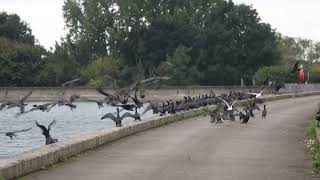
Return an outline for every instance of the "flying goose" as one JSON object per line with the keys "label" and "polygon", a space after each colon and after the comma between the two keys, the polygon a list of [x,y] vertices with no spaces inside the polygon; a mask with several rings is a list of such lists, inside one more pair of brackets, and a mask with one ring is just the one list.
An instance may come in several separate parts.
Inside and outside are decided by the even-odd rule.
{"label": "flying goose", "polygon": [[6,132],[5,135],[6,136],[10,137],[10,139],[13,139],[13,137],[17,137],[16,133],[26,132],[32,129],[33,128],[29,128],[27,129],[18,130],[14,131]]}
{"label": "flying goose", "polygon": [[261,97],[264,90],[263,90],[258,93],[251,93],[251,92],[247,94],[253,95],[255,98]]}
{"label": "flying goose", "polygon": [[232,111],[233,109],[233,105],[238,99],[237,97],[237,99],[233,101],[231,105],[228,105],[230,104],[223,99],[219,97],[216,97],[219,99],[224,102],[227,107],[228,112],[229,111]]}
{"label": "flying goose", "polygon": [[58,139],[53,139],[50,134],[51,127],[56,124],[56,120],[53,120],[48,126],[48,128],[44,127],[46,126],[40,125],[36,120],[36,125],[42,130],[42,134],[45,136],[46,140],[46,145],[51,144],[58,142]]}

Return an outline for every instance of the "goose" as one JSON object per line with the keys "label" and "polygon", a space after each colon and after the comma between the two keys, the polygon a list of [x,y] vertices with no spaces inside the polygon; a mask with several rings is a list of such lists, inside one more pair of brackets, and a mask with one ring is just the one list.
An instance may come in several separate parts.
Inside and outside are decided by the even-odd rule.
{"label": "goose", "polygon": [[233,101],[231,105],[228,105],[230,104],[223,99],[219,97],[216,97],[219,99],[224,102],[227,107],[228,112],[229,111],[233,110],[233,105],[238,99],[237,97],[237,99]]}
{"label": "goose", "polygon": [[15,130],[17,131],[6,132],[5,135],[6,136],[10,137],[10,139],[13,139],[13,137],[17,137],[16,133],[17,135],[17,133],[26,132],[32,129],[33,128],[27,128],[29,129]]}
{"label": "goose", "polygon": [[46,126],[40,125],[36,120],[36,125],[42,130],[42,134],[45,136],[46,140],[46,145],[52,144],[58,142],[58,139],[53,139],[50,134],[51,127],[56,124],[56,120],[53,120],[48,126],[48,128],[44,127]]}
{"label": "goose", "polygon": [[253,95],[255,99],[256,98],[261,97],[264,90],[263,90],[258,93],[251,93],[251,92],[247,94]]}
{"label": "goose", "polygon": [[40,105],[33,105],[33,108],[32,108],[25,112],[26,113],[31,112],[37,110],[41,110],[43,112],[48,112],[58,103],[54,103],[50,102],[52,103],[47,103]]}
{"label": "goose", "polygon": [[135,120],[133,121],[141,121],[141,117],[137,110],[138,108],[139,107],[135,107],[135,114],[132,115],[132,116]]}
{"label": "goose", "polygon": [[128,112],[124,113],[121,117],[120,115],[120,111],[118,107],[117,109],[117,116],[114,116],[114,114],[110,113],[105,114],[102,118],[101,116],[101,120],[108,118],[113,120],[116,124],[116,127],[122,127],[122,120],[127,117],[132,117],[132,114]]}
{"label": "goose", "polygon": [[242,122],[240,123],[242,123],[246,124],[249,120],[250,119],[250,115],[247,111],[245,115],[243,112],[240,112],[239,115],[240,121],[242,120]]}
{"label": "goose", "polygon": [[29,105],[24,103],[26,102],[25,101],[31,96],[32,92],[31,90],[30,92],[23,97],[19,100],[15,102],[8,102],[7,105],[7,109],[9,109],[13,108],[18,107],[20,108],[20,112],[21,114],[25,112],[24,111],[25,106]]}
{"label": "goose", "polygon": [[266,105],[263,106],[264,108],[262,112],[262,119],[265,119],[267,114]]}

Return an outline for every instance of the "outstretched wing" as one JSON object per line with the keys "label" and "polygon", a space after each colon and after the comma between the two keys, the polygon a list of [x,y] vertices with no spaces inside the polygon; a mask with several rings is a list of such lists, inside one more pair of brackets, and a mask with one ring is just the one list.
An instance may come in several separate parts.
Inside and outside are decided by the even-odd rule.
{"label": "outstretched wing", "polygon": [[56,124],[56,120],[54,120],[49,124],[48,128],[49,132],[51,127],[52,126]]}
{"label": "outstretched wing", "polygon": [[28,128],[26,129],[19,130],[12,132],[15,133],[26,132],[32,129],[33,128]]}
{"label": "outstretched wing", "polygon": [[112,113],[109,113],[105,114],[105,115],[101,117],[101,120],[108,118],[111,119],[116,122],[116,118]]}
{"label": "outstretched wing", "polygon": [[113,95],[106,92],[101,89],[103,88],[97,88],[97,91],[101,94],[108,97],[109,98],[113,98],[114,96]]}
{"label": "outstretched wing", "polygon": [[43,132],[47,131],[46,127],[42,125],[40,125],[36,120],[36,124]]}
{"label": "outstretched wing", "polygon": [[32,91],[30,91],[27,95],[22,98],[21,101],[24,102],[28,97],[29,99],[29,97],[32,93]]}
{"label": "outstretched wing", "polygon": [[134,118],[134,115],[128,112],[124,113],[121,117],[121,119],[123,119],[129,117]]}
{"label": "outstretched wing", "polygon": [[216,97],[219,99],[224,102],[228,107],[230,105],[223,99],[219,97]]}
{"label": "outstretched wing", "polygon": [[144,110],[142,113],[142,115],[151,110],[152,108],[153,110],[154,105],[150,103]]}
{"label": "outstretched wing", "polygon": [[232,102],[231,106],[233,106],[233,104],[240,98],[238,97],[237,99]]}
{"label": "outstretched wing", "polygon": [[144,83],[143,84],[145,83],[154,82],[161,80],[168,80],[171,78],[169,77],[164,76],[162,77],[153,77],[146,79],[140,81],[140,83]]}

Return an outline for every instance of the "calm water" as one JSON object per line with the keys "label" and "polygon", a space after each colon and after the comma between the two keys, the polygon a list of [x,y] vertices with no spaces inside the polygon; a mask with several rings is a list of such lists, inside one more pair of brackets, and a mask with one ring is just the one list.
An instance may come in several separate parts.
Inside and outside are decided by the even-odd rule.
{"label": "calm water", "polygon": [[[49,112],[35,111],[19,116],[15,115],[20,110],[15,108],[14,109],[4,110],[0,111],[0,158],[5,158],[17,155],[29,150],[37,148],[45,144],[45,139],[40,129],[35,124],[35,119],[41,124],[47,126],[54,118],[58,122],[52,127],[50,133],[53,138],[58,138],[60,141],[99,130],[116,126],[113,121],[108,119],[100,120],[103,115],[109,112],[116,112],[116,108],[110,106],[99,109],[95,103],[81,102],[75,103],[78,107],[72,111],[67,107],[63,106],[59,107],[55,107]],[[32,127],[32,129],[27,132],[17,133],[18,136],[12,140],[4,134],[6,132],[24,129]],[[150,110],[149,112],[142,117],[142,119],[154,116]],[[123,125],[130,121],[134,120],[130,118],[126,118],[123,122]],[[29,105],[38,104],[44,104],[42,103],[29,103]],[[27,106],[26,110],[27,110],[32,106]],[[140,114],[143,110],[142,108],[139,110]],[[123,110],[120,115],[124,112]]]}

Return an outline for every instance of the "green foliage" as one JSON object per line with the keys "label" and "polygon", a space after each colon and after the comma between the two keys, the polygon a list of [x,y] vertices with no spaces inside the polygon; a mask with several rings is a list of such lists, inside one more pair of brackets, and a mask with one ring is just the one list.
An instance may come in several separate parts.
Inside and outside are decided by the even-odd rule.
{"label": "green foliage", "polygon": [[38,75],[43,66],[44,62],[44,56],[46,52],[41,46],[34,46],[29,44],[17,43],[10,40],[6,38],[0,37],[0,67],[2,67],[0,71],[0,86],[25,86],[36,85],[39,83],[35,79]]}
{"label": "green foliage", "polygon": [[320,42],[316,42],[308,39],[296,38],[289,37],[278,34],[277,37],[278,45],[278,49],[279,49],[281,53],[281,57],[279,63],[284,64],[292,64],[299,60],[300,61],[308,62],[310,63],[319,62],[320,58]]}
{"label": "green foliage", "polygon": [[0,175],[0,180],[5,180],[5,178],[1,176]]}
{"label": "green foliage", "polygon": [[58,86],[62,83],[71,79],[78,78],[79,76],[79,65],[76,60],[75,56],[69,52],[66,42],[61,44],[57,44],[56,43],[54,52],[49,53],[45,63],[44,67],[40,73],[39,80],[40,81],[42,85],[53,86]]}
{"label": "green foliage", "polygon": [[118,87],[117,86],[118,82],[117,81],[119,78],[121,72],[120,71],[120,66],[118,62],[114,59],[111,57],[100,57],[92,62],[92,63],[83,68],[81,71],[82,76],[88,79],[89,81],[88,85],[95,87],[96,87],[104,85],[110,85]]}
{"label": "green foliage", "polygon": [[307,130],[307,142],[306,140],[307,146],[310,150],[313,162],[313,166],[318,173],[320,170],[320,147],[319,142],[317,136],[317,129],[316,122],[317,121],[313,120],[309,122]]}
{"label": "green foliage", "polygon": [[15,14],[8,14],[5,12],[0,12],[0,37],[5,37],[14,41],[22,43],[34,44],[35,40],[34,36],[32,35],[31,30],[27,24],[21,20],[19,16]]}
{"label": "green foliage", "polygon": [[309,83],[320,83],[320,67],[311,67],[309,76],[310,76],[309,79]]}
{"label": "green foliage", "polygon": [[[177,85],[181,86],[186,85],[197,85],[198,80],[201,76],[201,74],[195,65],[193,65],[192,60],[190,56],[191,48],[188,48],[184,46],[178,46],[172,57],[167,57],[167,63],[166,61],[167,66],[166,68],[161,65],[158,71],[159,73],[163,72],[167,72],[172,77],[169,82],[170,85]],[[166,74],[160,74],[163,75],[168,75]]]}
{"label": "green foliage", "polygon": [[257,83],[260,84],[266,80],[267,78],[271,78],[273,81],[290,83],[297,82],[299,82],[298,75],[299,74],[292,74],[290,73],[288,68],[284,66],[267,66],[261,68],[256,72],[254,77],[255,77]]}
{"label": "green foliage", "polygon": [[[90,64],[96,57],[111,56],[122,59],[129,69],[137,68],[142,69],[145,77],[156,75],[155,72],[159,73],[159,69],[165,69],[165,61],[169,61],[168,57],[177,62],[172,63],[180,66],[176,71],[168,70],[169,76],[175,77],[170,84],[190,85],[195,84],[203,85],[232,84],[240,84],[240,77],[250,82],[253,75],[261,66],[272,65],[279,59],[279,54],[275,33],[268,24],[261,23],[257,13],[252,7],[244,5],[235,5],[232,1],[216,0],[166,1],[153,0],[147,1],[139,0],[135,1],[123,0],[119,1],[107,0],[66,0],[64,7],[64,16],[69,30],[67,41],[72,44],[78,55],[76,59],[82,65]],[[179,52],[182,46],[190,48],[186,55],[182,57],[183,52]],[[186,66],[190,68],[185,71]],[[180,60],[186,56],[185,60]]]}

